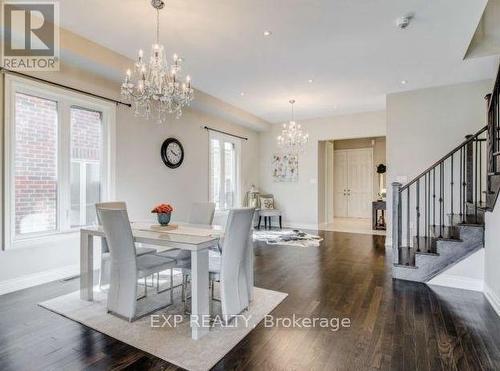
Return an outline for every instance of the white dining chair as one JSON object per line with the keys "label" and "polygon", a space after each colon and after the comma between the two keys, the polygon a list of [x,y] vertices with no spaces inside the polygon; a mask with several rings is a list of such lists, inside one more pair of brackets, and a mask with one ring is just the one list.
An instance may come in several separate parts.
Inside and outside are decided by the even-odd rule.
{"label": "white dining chair", "polygon": [[194,202],[191,206],[189,221],[190,224],[208,225],[212,225],[214,217],[215,211],[215,203],[211,202]]}
{"label": "white dining chair", "polygon": [[[220,283],[220,298],[223,317],[227,319],[239,314],[243,311],[248,308],[251,297],[251,289],[253,285],[252,279],[253,275],[247,271],[249,254],[249,249],[252,249],[250,234],[251,233],[254,208],[230,209],[222,247],[222,252],[218,255],[210,251],[209,262],[209,277],[212,290],[211,298],[213,299],[213,289],[215,281]],[[189,267],[184,267],[187,276],[191,275]],[[183,284],[187,284],[187,280],[183,280]],[[186,288],[182,291],[186,293]]]}
{"label": "white dining chair", "polygon": [[[110,253],[110,285],[107,300],[107,312],[132,321],[172,304],[173,300],[172,270],[175,264],[175,260],[154,254],[148,254],[137,256],[137,254],[129,219],[126,209],[98,207],[97,211],[103,227]],[[147,285],[144,286],[145,295],[138,299],[138,280],[142,279],[168,269],[171,269],[170,292],[170,303],[161,306],[137,316],[137,300],[147,297]]]}
{"label": "white dining chair", "polygon": [[[109,247],[107,243],[106,239],[101,239],[101,262],[99,274],[99,288],[102,289],[104,285],[109,284],[110,270],[110,256]],[[110,209],[127,210],[126,203],[121,201],[115,201],[111,202],[103,202],[95,204],[97,216],[98,224],[102,225],[101,221],[99,216],[98,209],[103,208]],[[157,248],[149,247],[139,246],[135,248],[138,256],[149,254],[153,254],[157,252]]]}
{"label": "white dining chair", "polygon": [[[215,211],[215,203],[211,202],[196,202],[192,204],[189,219],[189,224],[192,224],[208,226],[212,225],[213,220]],[[185,250],[177,249],[172,249],[159,253],[163,256],[169,257],[176,260],[180,263],[179,267],[184,266],[184,260],[190,260],[190,252]]]}
{"label": "white dining chair", "polygon": [[[215,212],[215,203],[211,202],[194,202],[191,206],[189,220],[189,224],[208,226],[212,225]],[[176,269],[180,269],[183,275],[183,283],[174,287],[182,286],[182,291],[181,295],[185,304],[185,291],[184,279],[185,275],[184,268],[186,267],[190,268],[191,259],[191,255],[189,251],[178,249],[172,249],[159,253],[159,254],[176,260]],[[158,273],[157,288],[159,285],[160,277]]]}

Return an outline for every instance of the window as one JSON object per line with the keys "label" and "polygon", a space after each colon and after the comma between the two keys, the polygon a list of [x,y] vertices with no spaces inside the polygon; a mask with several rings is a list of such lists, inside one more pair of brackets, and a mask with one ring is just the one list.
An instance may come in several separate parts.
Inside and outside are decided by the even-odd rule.
{"label": "window", "polygon": [[114,124],[114,106],[80,94],[74,94],[46,85],[36,83],[12,76],[5,76],[5,106],[6,130],[5,153],[6,165],[4,190],[6,203],[4,220],[5,224],[5,247],[18,247],[31,239],[74,230],[79,227],[95,223],[96,217],[93,204],[111,196],[111,135]]}
{"label": "window", "polygon": [[92,224],[96,221],[95,204],[101,200],[101,182],[100,169],[102,146],[102,112],[89,110],[84,108],[76,107],[70,107],[71,120],[70,139],[71,145],[71,168],[70,172],[71,216],[70,214],[71,227],[75,227]]}
{"label": "window", "polygon": [[240,187],[239,182],[239,159],[241,142],[236,138],[218,133],[210,132],[209,140],[210,164],[209,184],[210,190],[210,201],[215,202],[217,210],[225,210],[239,206]]}
{"label": "window", "polygon": [[58,166],[57,162],[58,122],[58,109],[57,102],[32,95],[28,95],[20,93],[15,93],[15,139],[13,155],[14,159],[15,210],[15,235],[19,236],[33,233],[55,231],[57,227],[57,176]]}

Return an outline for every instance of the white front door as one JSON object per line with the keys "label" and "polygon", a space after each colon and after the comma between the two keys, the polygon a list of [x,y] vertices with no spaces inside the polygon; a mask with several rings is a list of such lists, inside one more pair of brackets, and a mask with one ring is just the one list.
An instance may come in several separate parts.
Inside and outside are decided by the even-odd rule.
{"label": "white front door", "polygon": [[362,148],[364,149],[340,150],[335,152],[335,216],[340,217],[369,218],[371,214],[371,203],[373,196],[373,153],[371,148]]}
{"label": "white front door", "polygon": [[334,196],[334,217],[348,217],[348,201],[347,194],[348,184],[347,151],[334,151]]}

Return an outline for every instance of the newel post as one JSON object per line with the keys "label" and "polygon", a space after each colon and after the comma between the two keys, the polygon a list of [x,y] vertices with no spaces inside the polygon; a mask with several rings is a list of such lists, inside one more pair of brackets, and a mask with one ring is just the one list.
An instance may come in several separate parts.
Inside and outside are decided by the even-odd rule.
{"label": "newel post", "polygon": [[393,263],[399,263],[399,249],[401,238],[401,224],[401,204],[400,191],[402,184],[398,182],[393,182],[392,185],[392,240]]}

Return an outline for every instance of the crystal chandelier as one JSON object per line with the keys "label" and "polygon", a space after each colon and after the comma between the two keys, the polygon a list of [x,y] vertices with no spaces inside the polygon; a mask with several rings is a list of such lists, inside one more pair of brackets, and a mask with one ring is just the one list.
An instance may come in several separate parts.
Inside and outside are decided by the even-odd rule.
{"label": "crystal chandelier", "polygon": [[295,100],[290,100],[289,103],[291,104],[292,116],[292,120],[288,124],[284,122],[281,133],[277,138],[279,148],[280,147],[286,152],[293,154],[298,154],[296,153],[302,152],[304,144],[308,143],[309,134],[302,131],[301,125],[295,122],[294,113],[294,106]]}
{"label": "crystal chandelier", "polygon": [[182,108],[189,105],[193,98],[193,90],[190,77],[186,76],[185,81],[182,81],[181,70],[182,59],[175,54],[171,63],[167,62],[164,46],[159,43],[159,12],[165,5],[164,0],[152,0],[151,4],[156,10],[156,40],[152,47],[151,55],[149,61],[145,60],[142,49],[138,53],[138,58],[132,69],[128,69],[124,81],[121,86],[121,93],[134,107],[136,115],[149,119],[155,114],[159,122],[165,122],[168,114],[175,114],[178,119],[182,114]]}

